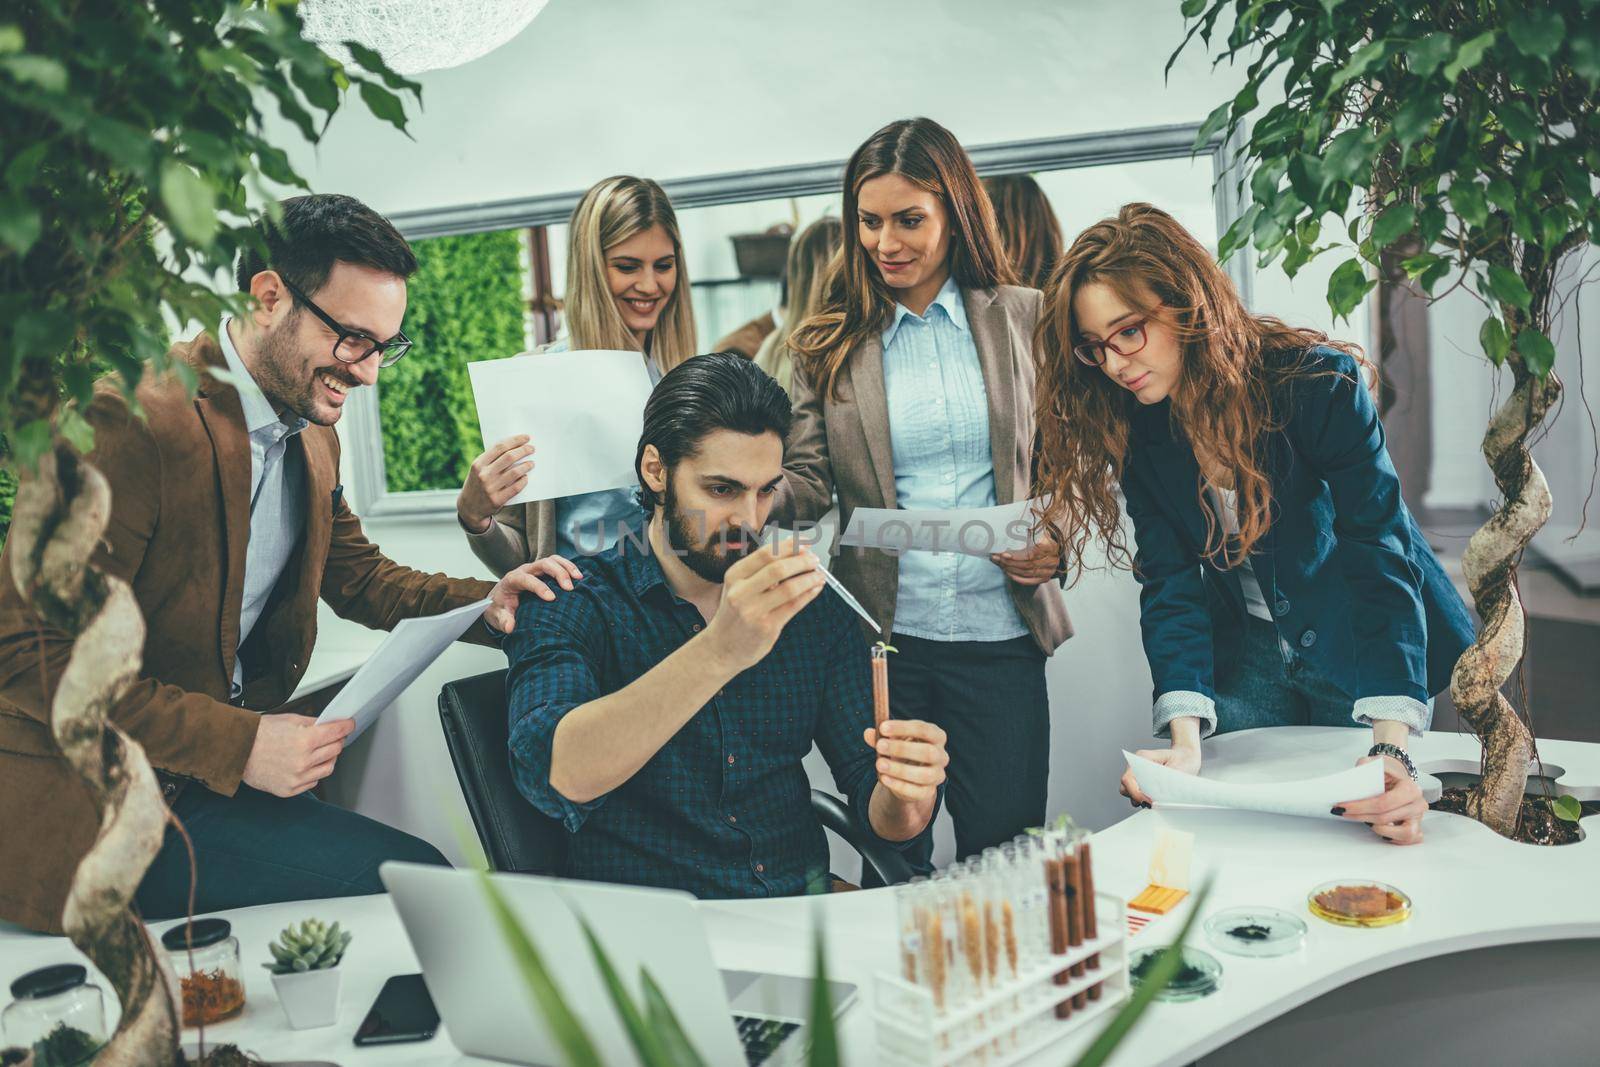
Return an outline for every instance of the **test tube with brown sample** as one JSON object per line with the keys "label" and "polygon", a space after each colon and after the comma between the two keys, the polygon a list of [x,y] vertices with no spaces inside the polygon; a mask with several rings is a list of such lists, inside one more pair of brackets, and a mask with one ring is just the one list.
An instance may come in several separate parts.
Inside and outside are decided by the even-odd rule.
{"label": "test tube with brown sample", "polygon": [[986,883],[986,894],[991,907],[992,937],[995,947],[991,952],[995,959],[996,980],[1015,981],[1019,975],[1020,953],[1018,939],[1016,905],[1014,896],[1009,858],[999,847],[991,847],[983,852],[982,868]]}
{"label": "test tube with brown sample", "polygon": [[922,957],[922,938],[921,929],[923,921],[919,906],[922,902],[922,889],[926,879],[918,877],[903,885],[896,887],[895,894],[900,933],[901,970],[904,980],[914,985],[927,986],[926,970]]}
{"label": "test tube with brown sample", "polygon": [[935,903],[939,918],[941,973],[945,990],[945,1001],[949,1011],[958,1011],[977,993],[971,975],[970,964],[966,956],[959,885],[948,870],[936,874],[932,882]]}
{"label": "test tube with brown sample", "polygon": [[[1085,900],[1083,892],[1082,871],[1079,854],[1074,850],[1064,861],[1069,927],[1069,945],[1075,948],[1083,945],[1085,929]],[[1085,972],[1085,963],[1080,961],[1070,967],[1070,974],[1074,977],[1081,977]],[[1087,1000],[1086,993],[1081,992],[1073,995],[1072,1002],[1075,1008],[1082,1008]]]}
{"label": "test tube with brown sample", "polygon": [[[1089,835],[1085,833],[1080,836],[1078,851],[1085,909],[1085,938],[1092,941],[1098,937],[1097,900],[1094,885],[1093,868]],[[1089,970],[1098,970],[1100,966],[1100,957],[1098,953],[1089,957],[1087,964]],[[1088,999],[1093,1001],[1101,998],[1102,990],[1100,985],[1094,985],[1088,992]]]}
{"label": "test tube with brown sample", "polygon": [[976,991],[981,993],[988,988],[983,913],[979,892],[970,879],[962,878],[958,892],[961,955]]}
{"label": "test tube with brown sample", "polygon": [[881,734],[884,723],[890,719],[889,688],[887,661],[887,654],[897,650],[881,641],[874,645],[871,651],[871,667],[874,717],[874,727]]}
{"label": "test tube with brown sample", "polygon": [[[1052,955],[1064,955],[1069,949],[1069,911],[1067,903],[1066,872],[1063,857],[1054,851],[1053,841],[1046,846],[1043,860],[1048,888],[1050,948]],[[1068,1018],[1072,1012],[1069,1000],[1062,1000],[1055,1006],[1055,1016],[1059,1019]],[[1053,976],[1054,985],[1065,985],[1068,981],[1068,974],[1065,969]]]}

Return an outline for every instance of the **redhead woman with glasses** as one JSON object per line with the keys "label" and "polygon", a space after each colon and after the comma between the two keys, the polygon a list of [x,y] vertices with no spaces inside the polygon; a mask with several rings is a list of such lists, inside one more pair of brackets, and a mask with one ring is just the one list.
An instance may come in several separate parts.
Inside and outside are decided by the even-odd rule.
{"label": "redhead woman with glasses", "polygon": [[[786,479],[774,517],[813,521],[829,510],[836,490],[844,529],[858,507],[957,510],[1029,499],[1034,433],[1031,341],[1039,310],[1039,292],[1016,286],[996,230],[993,209],[965,151],[946,128],[921,117],[892,123],[871,136],[847,163],[843,193],[844,243],[828,272],[821,308],[791,334],[795,417],[785,458]],[[833,562],[833,571],[880,625],[899,653],[888,658],[892,716],[930,720],[946,730],[950,760],[946,795],[960,855],[970,855],[1043,821],[1049,757],[1049,709],[1044,672],[1045,658],[1072,633],[1058,586],[1059,548],[1047,537],[1022,550],[991,555],[847,549]],[[924,839],[912,863],[927,867],[932,845]]]}
{"label": "redhead woman with glasses", "polygon": [[[1360,349],[1246,310],[1214,257],[1169,215],[1147,204],[1132,204],[1078,235],[1050,282],[1039,329],[1040,483],[1053,500],[1048,519],[1063,536],[1068,571],[1080,574],[1087,544],[1096,537],[1114,562],[1132,566],[1140,583],[1144,649],[1155,682],[1153,733],[1171,746],[1139,754],[1189,774],[1200,771],[1202,738],[1216,732],[1282,725],[1340,725],[1368,727],[1374,743],[1366,758],[1385,763],[1385,792],[1333,810],[1400,845],[1420,841],[1424,803],[1406,750],[1407,738],[1429,726],[1432,696],[1447,686],[1454,662],[1473,638],[1468,613],[1403,502],[1381,424],[1363,379]],[[1131,554],[1123,536],[1119,485],[1137,545]],[[1135,803],[1148,803],[1130,772],[1121,786]]]}

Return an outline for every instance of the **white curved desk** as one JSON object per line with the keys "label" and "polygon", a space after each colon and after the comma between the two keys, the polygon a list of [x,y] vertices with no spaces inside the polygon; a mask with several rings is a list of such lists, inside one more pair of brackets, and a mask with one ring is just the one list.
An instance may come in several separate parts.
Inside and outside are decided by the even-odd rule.
{"label": "white curved desk", "polygon": [[[1268,904],[1305,916],[1310,930],[1304,952],[1258,961],[1213,952],[1226,968],[1221,991],[1203,1001],[1154,1005],[1112,1062],[1129,1067],[1163,1067],[1193,1063],[1284,1063],[1292,1052],[1296,1064],[1351,1062],[1343,1056],[1356,1051],[1404,1064],[1511,1062],[1489,1051],[1491,1039],[1526,1047],[1516,1028],[1527,1016],[1527,998],[1509,999],[1502,986],[1524,984],[1528,972],[1550,979],[1532,993],[1575,1027],[1571,1034],[1543,1034],[1563,1048],[1580,1046],[1597,1058],[1588,1010],[1600,1004],[1600,845],[1593,823],[1586,841],[1557,849],[1513,844],[1463,817],[1429,813],[1422,845],[1404,848],[1388,845],[1357,824],[1240,813],[1142,811],[1095,836],[1099,889],[1127,896],[1143,888],[1153,830],[1162,821],[1195,834],[1196,883],[1216,879],[1206,913],[1241,904]],[[424,1044],[357,1050],[350,1038],[385,978],[418,968],[388,898],[370,897],[267,906],[229,913],[243,947],[249,1002],[243,1015],[212,1032],[272,1059],[327,1059],[346,1065],[481,1063],[457,1054],[444,1034]],[[856,1067],[873,1061],[872,974],[896,967],[893,894],[876,890],[828,897],[702,904],[718,964],[808,974],[812,916],[825,923],[831,973],[860,984],[864,1001],[840,1019],[844,1051]],[[327,1030],[288,1031],[263,968],[266,943],[288,922],[312,915],[340,921],[357,933],[346,962],[340,1022]],[[1333,728],[1282,728],[1237,734],[1207,742],[1206,775],[1233,780],[1274,780],[1327,773],[1348,765],[1366,750],[1368,732]],[[1308,888],[1332,878],[1373,878],[1396,884],[1412,897],[1415,914],[1405,924],[1376,930],[1337,928],[1308,915],[1304,901]],[[1600,746],[1544,741],[1541,752],[1559,788],[1583,799],[1600,799]],[[32,967],[79,958],[65,940],[14,933],[0,934],[0,989]],[[1476,742],[1468,737],[1429,734],[1412,745],[1419,768],[1476,770]],[[1192,903],[1139,932],[1130,947],[1165,944]],[[1039,1064],[1070,1064],[1090,1038],[1084,1035],[1035,1058]],[[1442,957],[1442,968],[1397,987],[1386,979]],[[1483,1049],[1483,1055],[1461,1059],[1461,1048]],[[1521,953],[1522,971],[1503,953]],[[1193,942],[1210,950],[1197,926]]]}

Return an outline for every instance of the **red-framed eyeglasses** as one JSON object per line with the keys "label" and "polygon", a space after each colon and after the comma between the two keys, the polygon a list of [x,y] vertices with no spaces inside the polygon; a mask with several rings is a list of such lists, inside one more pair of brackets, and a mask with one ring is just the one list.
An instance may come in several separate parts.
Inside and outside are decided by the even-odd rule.
{"label": "red-framed eyeglasses", "polygon": [[1102,367],[1105,359],[1105,350],[1109,349],[1124,357],[1130,356],[1141,351],[1147,343],[1146,325],[1149,319],[1142,319],[1119,328],[1111,339],[1099,341],[1084,341],[1074,345],[1073,352],[1081,362],[1092,367]]}

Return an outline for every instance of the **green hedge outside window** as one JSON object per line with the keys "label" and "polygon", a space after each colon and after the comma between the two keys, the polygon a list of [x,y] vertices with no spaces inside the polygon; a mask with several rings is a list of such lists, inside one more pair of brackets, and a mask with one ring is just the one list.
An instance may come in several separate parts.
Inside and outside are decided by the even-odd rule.
{"label": "green hedge outside window", "polygon": [[416,345],[400,362],[381,372],[378,387],[387,489],[391,492],[460,488],[472,460],[483,448],[466,364],[513,355],[524,349],[524,283],[519,230],[420,240],[414,243],[420,269],[410,280],[404,330]]}

